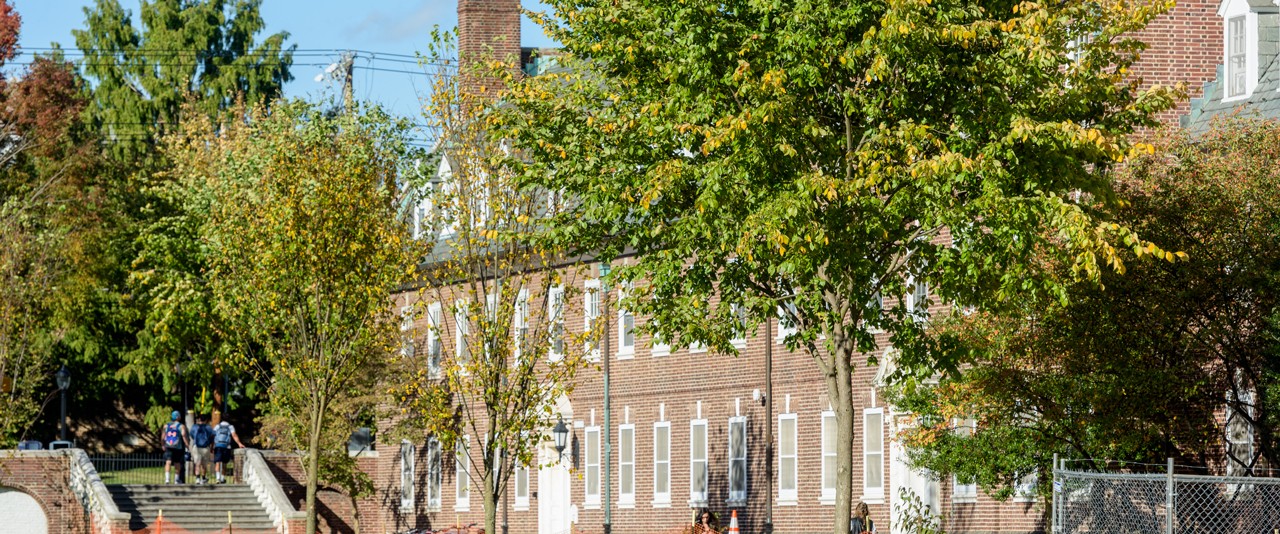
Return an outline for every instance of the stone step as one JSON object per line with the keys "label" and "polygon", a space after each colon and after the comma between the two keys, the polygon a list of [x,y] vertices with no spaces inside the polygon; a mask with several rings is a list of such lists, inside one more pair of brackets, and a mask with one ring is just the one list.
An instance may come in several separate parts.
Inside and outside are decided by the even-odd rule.
{"label": "stone step", "polygon": [[235,484],[218,485],[115,485],[107,487],[120,510],[131,515],[131,527],[136,529],[154,526],[159,514],[163,511],[165,523],[190,531],[224,531],[227,526],[227,513],[231,511],[233,528],[260,531],[271,530],[275,526],[252,490],[247,485]]}

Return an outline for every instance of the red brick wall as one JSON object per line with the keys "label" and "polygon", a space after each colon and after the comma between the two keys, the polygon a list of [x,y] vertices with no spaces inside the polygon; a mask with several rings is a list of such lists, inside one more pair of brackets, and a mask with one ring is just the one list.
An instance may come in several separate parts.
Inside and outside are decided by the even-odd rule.
{"label": "red brick wall", "polygon": [[[517,68],[520,58],[520,0],[458,0],[458,40],[461,65],[465,77],[470,74],[469,67],[472,61],[494,59],[509,63]],[[493,80],[464,81],[464,89],[475,90],[482,84],[487,91],[495,92],[501,85]]]}
{"label": "red brick wall", "polygon": [[[1132,70],[1133,75],[1141,79],[1146,86],[1157,84],[1168,86],[1181,82],[1188,83],[1188,96],[1192,98],[1201,96],[1203,83],[1215,79],[1217,66],[1223,62],[1223,21],[1216,15],[1219,2],[1215,0],[1178,0],[1177,5],[1169,12],[1159,17],[1135,37],[1149,46]],[[1190,103],[1184,99],[1174,110],[1162,114],[1160,118],[1167,124],[1177,125],[1177,117],[1188,112]]]}
{"label": "red brick wall", "polygon": [[42,451],[0,451],[0,485],[17,489],[33,497],[41,506],[48,520],[48,532],[53,533],[90,533],[88,513],[76,498],[70,487],[69,459],[60,452]]}

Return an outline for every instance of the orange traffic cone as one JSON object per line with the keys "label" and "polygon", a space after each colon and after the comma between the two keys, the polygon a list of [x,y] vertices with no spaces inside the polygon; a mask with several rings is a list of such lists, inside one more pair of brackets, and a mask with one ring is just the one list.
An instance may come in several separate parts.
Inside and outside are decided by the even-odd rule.
{"label": "orange traffic cone", "polygon": [[737,511],[733,509],[727,534],[740,534],[740,530],[738,524]]}

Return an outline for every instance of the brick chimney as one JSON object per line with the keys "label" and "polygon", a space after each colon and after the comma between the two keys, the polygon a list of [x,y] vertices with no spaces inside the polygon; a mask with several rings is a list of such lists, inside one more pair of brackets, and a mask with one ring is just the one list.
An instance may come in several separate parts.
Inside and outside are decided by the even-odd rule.
{"label": "brick chimney", "polygon": [[[519,69],[521,60],[520,31],[520,0],[458,0],[458,37],[460,66],[463,73],[467,73],[473,61],[495,59],[509,63],[512,68]],[[463,87],[469,90],[477,90],[480,85],[484,85],[488,91],[496,91],[500,85],[494,80],[464,80]]]}

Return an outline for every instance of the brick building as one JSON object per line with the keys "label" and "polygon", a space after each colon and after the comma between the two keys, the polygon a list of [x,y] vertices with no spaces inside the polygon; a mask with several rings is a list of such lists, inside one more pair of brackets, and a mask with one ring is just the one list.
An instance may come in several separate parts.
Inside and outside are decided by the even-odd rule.
{"label": "brick building", "polygon": [[[603,380],[597,366],[585,370],[572,397],[559,399],[556,410],[570,428],[570,444],[561,456],[548,438],[536,464],[517,471],[498,521],[515,533],[604,532],[604,471],[611,473],[611,531],[621,533],[677,532],[689,523],[696,508],[710,507],[727,523],[730,512],[736,511],[743,532],[762,532],[769,516],[777,533],[812,533],[828,531],[834,509],[834,416],[822,376],[806,355],[787,351],[785,326],[774,320],[737,340],[737,358],[703,349],[670,347],[621,325],[644,323],[645,319],[612,309],[608,315],[610,340],[600,358],[610,358],[611,429],[604,426]],[[880,532],[894,532],[893,517],[900,490],[910,490],[944,518],[947,532],[1039,532],[1047,529],[1042,506],[1025,486],[1011,501],[996,501],[974,486],[936,478],[909,468],[893,437],[910,416],[884,404],[876,387],[893,357],[882,336],[877,354],[881,367],[860,367],[855,374],[855,413],[854,499],[867,502]],[[383,443],[378,453],[363,463],[374,474],[378,495],[364,510],[362,523],[380,532],[483,522],[482,500],[466,480],[466,468],[427,435],[403,444]],[[1197,0],[1181,3],[1139,35],[1150,47],[1133,73],[1147,84],[1188,83],[1194,98],[1224,58],[1223,20],[1217,3]],[[518,0],[458,0],[461,57],[489,48],[499,57],[520,57]],[[600,266],[590,265],[578,288],[586,294],[599,286]],[[570,330],[583,328],[586,305],[570,309],[564,321]],[[766,398],[765,352],[772,354],[772,398]],[[455,348],[454,335],[437,335],[446,358]],[[923,285],[907,296],[909,309],[929,294]],[[1190,109],[1186,102],[1161,118],[1170,124]],[[774,457],[767,458],[766,427],[773,431]],[[611,462],[604,464],[604,434],[612,444]],[[414,304],[412,292],[398,296],[398,305]],[[430,330],[425,318],[412,325],[416,331]]]}

